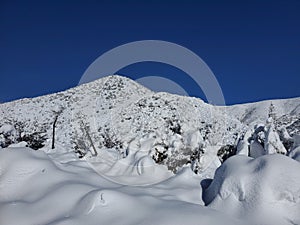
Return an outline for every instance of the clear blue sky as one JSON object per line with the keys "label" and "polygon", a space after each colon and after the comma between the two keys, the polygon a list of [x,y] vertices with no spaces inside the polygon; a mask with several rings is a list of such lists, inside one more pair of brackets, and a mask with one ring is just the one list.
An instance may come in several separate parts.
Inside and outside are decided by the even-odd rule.
{"label": "clear blue sky", "polygon": [[[1,0],[0,5],[0,101],[4,102],[25,97],[32,97],[59,91],[75,86],[86,69],[96,58],[105,52],[119,45],[138,40],[151,39],[170,41],[184,46],[192,50],[204,60],[216,75],[224,94],[227,104],[258,101],[263,99],[295,97],[300,96],[300,0],[264,1],[175,1],[130,1],[126,0],[110,1],[16,1]],[[135,78],[146,75],[159,75],[175,79],[193,96],[204,97],[200,89],[182,72],[172,67],[156,63],[141,63],[124,68],[120,73]]]}

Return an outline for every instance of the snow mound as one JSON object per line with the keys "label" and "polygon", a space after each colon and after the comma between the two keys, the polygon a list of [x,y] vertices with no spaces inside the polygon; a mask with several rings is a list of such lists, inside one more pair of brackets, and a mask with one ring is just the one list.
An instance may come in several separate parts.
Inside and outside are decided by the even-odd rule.
{"label": "snow mound", "polygon": [[223,211],[240,218],[245,218],[251,220],[256,224],[280,225],[289,224],[300,224],[300,174],[294,171],[300,171],[300,163],[288,157],[278,154],[267,155],[254,159],[244,156],[234,156],[230,158],[216,170],[215,176],[211,184],[203,193],[205,203],[210,207]]}
{"label": "snow mound", "polygon": [[202,206],[200,199],[200,187],[198,177],[189,170],[180,174],[178,178],[174,177],[157,185],[146,187],[134,187],[119,185],[105,179],[94,172],[84,160],[72,160],[61,164],[57,159],[76,158],[71,156],[52,154],[48,155],[42,151],[34,151],[29,148],[6,148],[0,150],[0,225],[32,225],[36,224],[67,225],[75,225],[79,224],[94,225],[105,224],[124,225],[143,224],[148,225],[152,224],[193,225],[245,224],[218,211]]}

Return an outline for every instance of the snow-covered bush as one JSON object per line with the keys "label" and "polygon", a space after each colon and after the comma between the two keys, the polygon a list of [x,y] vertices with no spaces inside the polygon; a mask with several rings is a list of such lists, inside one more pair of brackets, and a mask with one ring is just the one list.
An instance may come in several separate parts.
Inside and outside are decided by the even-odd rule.
{"label": "snow-covered bush", "polygon": [[0,134],[0,148],[3,148],[5,146],[6,146],[5,140],[6,142],[4,135],[2,134]]}
{"label": "snow-covered bush", "polygon": [[18,137],[18,133],[14,126],[10,124],[3,124],[0,128],[0,144],[2,148],[8,147],[11,144],[16,143]]}
{"label": "snow-covered bush", "polygon": [[244,137],[240,139],[237,145],[237,155],[242,151],[245,156],[248,148],[249,156],[256,158],[266,154],[275,154],[277,153],[286,155],[288,150],[291,146],[293,141],[285,127],[281,127],[276,123],[275,123],[273,118],[274,117],[273,107],[270,107],[269,117],[266,122],[266,125],[262,124],[258,124],[254,126],[254,132],[250,128],[247,132]]}
{"label": "snow-covered bush", "polygon": [[167,146],[163,145],[156,145],[156,147],[155,145],[151,151],[154,153],[152,153],[152,157],[155,162],[159,164],[163,163],[164,160],[167,159],[168,155],[167,153],[168,149]]}
{"label": "snow-covered bush", "polygon": [[37,150],[45,146],[45,142],[47,139],[47,134],[43,132],[35,132],[31,134],[24,134],[20,137],[19,137],[17,142],[26,142],[28,147],[33,148],[31,149]]}
{"label": "snow-covered bush", "polygon": [[99,131],[102,138],[101,144],[105,147],[108,148],[114,148],[121,149],[123,148],[122,143],[117,137],[115,133],[113,132],[108,128],[107,128],[102,132],[101,133],[101,128]]}
{"label": "snow-covered bush", "polygon": [[156,163],[166,165],[169,170],[175,173],[186,164],[191,164],[191,167],[194,172],[197,173],[201,170],[202,166],[200,161],[205,151],[205,143],[198,129],[195,131],[190,131],[182,135],[175,133],[170,134],[162,139],[160,137],[164,135],[156,135],[156,138],[150,150],[150,155]]}
{"label": "snow-covered bush", "polygon": [[80,123],[80,128],[78,132],[76,131],[74,132],[73,143],[73,147],[76,154],[78,154],[78,157],[81,158],[85,156],[88,152],[91,152],[92,155],[97,155],[97,151],[95,150],[95,146],[93,141],[90,135],[90,127],[88,126],[81,120]]}
{"label": "snow-covered bush", "polygon": [[223,146],[218,150],[217,155],[219,158],[221,162],[223,162],[230,157],[236,154],[236,147],[232,145],[226,145],[224,146]]}
{"label": "snow-covered bush", "polygon": [[300,134],[300,116],[298,116],[298,118],[292,123],[286,127],[286,128],[288,132],[291,136],[295,134]]}
{"label": "snow-covered bush", "polygon": [[24,132],[24,126],[21,122],[17,122],[13,125],[9,124],[5,124],[1,126],[0,131],[0,146],[3,148],[7,147],[13,144],[16,144],[22,142],[26,142],[28,147],[33,148],[31,149],[37,150],[45,146],[45,142],[47,139],[47,134],[44,132],[38,132],[28,133]]}
{"label": "snow-covered bush", "polygon": [[176,120],[167,120],[168,125],[168,129],[169,129],[175,134],[182,134],[182,131],[181,126],[179,121],[175,119]]}

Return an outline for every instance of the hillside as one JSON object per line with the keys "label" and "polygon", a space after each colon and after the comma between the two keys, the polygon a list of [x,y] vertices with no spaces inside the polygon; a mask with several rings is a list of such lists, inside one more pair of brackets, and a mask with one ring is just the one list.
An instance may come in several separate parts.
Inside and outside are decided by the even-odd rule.
{"label": "hillside", "polygon": [[[185,213],[191,216],[183,217],[187,224],[192,224],[205,214],[216,216],[216,220],[209,224],[218,224],[221,220],[230,221],[226,224],[242,224],[238,219],[246,211],[250,221],[252,215],[251,208],[259,203],[252,191],[242,186],[258,179],[264,191],[268,189],[262,182],[264,178],[272,183],[273,197],[266,198],[266,205],[279,199],[286,201],[291,212],[298,212],[300,199],[299,176],[290,173],[288,168],[297,169],[299,160],[300,110],[300,98],[267,101],[229,106],[212,106],[199,99],[164,93],[155,93],[127,78],[115,75],[97,80],[62,92],[30,99],[23,99],[7,103],[0,104],[0,148],[1,160],[0,171],[0,217],[6,218],[8,224],[19,224],[19,220],[13,220],[14,213],[20,213],[26,224],[80,224],[96,208],[106,207],[105,201],[109,202],[111,209],[128,222],[117,222],[102,210],[102,224],[141,224],[141,216],[130,216],[125,219],[130,213],[123,204],[118,206],[117,202],[126,202],[132,205],[128,210],[139,206],[140,201],[145,204],[144,212],[145,224],[151,224],[155,221],[160,224],[175,224],[176,220],[170,220],[169,216],[181,211],[180,207],[186,207]],[[29,215],[40,205],[51,204],[51,192],[58,202],[63,193],[69,193],[65,201],[65,206],[46,216],[30,220],[21,209],[27,205]],[[283,225],[287,216],[291,222],[286,224],[297,224],[300,219],[296,214],[284,212],[277,216]],[[289,173],[281,183],[287,182],[288,190],[274,182],[274,177],[281,174]],[[22,188],[25,184],[32,188],[30,181],[42,188],[34,194],[30,194],[30,189]],[[235,210],[239,203],[235,198],[227,200],[230,193],[243,201],[243,209]],[[153,214],[157,205],[161,205],[161,213],[154,220],[149,214]],[[95,214],[88,224],[97,224],[99,217]],[[256,223],[268,221],[264,215]],[[54,144],[52,139],[54,123],[55,127]],[[277,171],[275,175],[270,171],[270,167]],[[245,174],[249,175],[246,181],[242,178]],[[180,219],[176,217],[178,224],[183,224]],[[197,209],[202,213],[195,217]],[[274,162],[284,165],[285,170]],[[68,182],[79,186],[73,188]],[[235,166],[239,169],[240,173],[234,171]],[[37,203],[29,207],[28,202]],[[63,219],[66,212],[69,219]],[[261,210],[267,213],[275,211]],[[279,156],[271,158],[274,153]],[[72,197],[75,192],[76,200]],[[260,171],[265,171],[263,176]]]}

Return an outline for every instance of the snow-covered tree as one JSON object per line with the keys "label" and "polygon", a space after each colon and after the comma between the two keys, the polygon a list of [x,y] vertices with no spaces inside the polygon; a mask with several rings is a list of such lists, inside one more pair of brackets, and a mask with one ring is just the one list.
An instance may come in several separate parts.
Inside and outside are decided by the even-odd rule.
{"label": "snow-covered tree", "polygon": [[273,117],[269,116],[265,130],[265,142],[264,146],[266,154],[273,154],[275,153],[286,154],[287,152],[283,144],[280,139],[279,135],[276,129],[275,125],[273,121]]}
{"label": "snow-covered tree", "polygon": [[269,105],[269,109],[268,118],[273,118],[271,119],[276,120],[276,116],[275,107],[271,101],[270,107]]}

